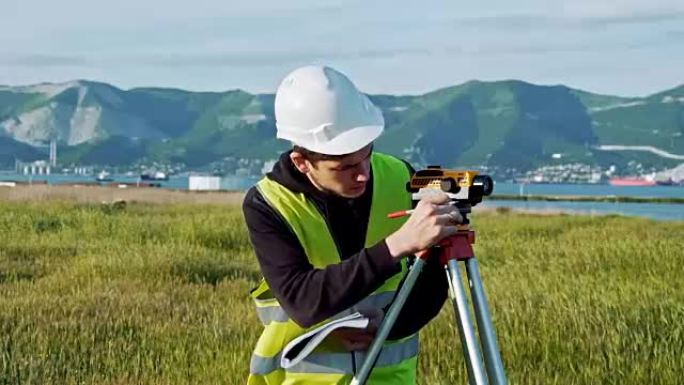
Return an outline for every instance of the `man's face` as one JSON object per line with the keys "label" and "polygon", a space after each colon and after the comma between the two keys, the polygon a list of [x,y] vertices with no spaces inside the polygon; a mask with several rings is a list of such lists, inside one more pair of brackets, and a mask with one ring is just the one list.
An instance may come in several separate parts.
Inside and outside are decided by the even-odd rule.
{"label": "man's face", "polygon": [[372,143],[358,151],[350,154],[340,159],[330,160],[318,160],[313,162],[306,160],[308,170],[307,175],[311,181],[318,189],[346,198],[355,198],[361,196],[364,192],[370,177],[370,158],[372,151]]}

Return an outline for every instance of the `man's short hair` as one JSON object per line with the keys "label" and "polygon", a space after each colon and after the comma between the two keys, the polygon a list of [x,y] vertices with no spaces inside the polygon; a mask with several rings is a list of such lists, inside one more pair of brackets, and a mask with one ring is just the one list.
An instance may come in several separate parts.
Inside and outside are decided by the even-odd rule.
{"label": "man's short hair", "polygon": [[312,162],[323,160],[339,160],[345,157],[350,154],[332,155],[324,154],[312,151],[297,145],[293,145],[293,152],[297,152],[301,154],[304,158]]}

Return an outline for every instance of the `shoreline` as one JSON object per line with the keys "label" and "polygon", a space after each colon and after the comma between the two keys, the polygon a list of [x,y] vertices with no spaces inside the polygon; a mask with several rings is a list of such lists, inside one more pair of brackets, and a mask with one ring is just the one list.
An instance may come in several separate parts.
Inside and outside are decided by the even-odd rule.
{"label": "shoreline", "polygon": [[[0,202],[62,202],[82,204],[110,204],[119,202],[153,204],[196,204],[238,206],[242,204],[246,192],[225,190],[217,191],[193,191],[181,189],[171,189],[147,187],[135,187],[129,186],[125,188],[85,185],[61,185],[35,184],[33,185],[0,186]],[[684,198],[645,198],[605,196],[555,196],[533,195],[525,196],[500,194],[486,197],[483,203],[489,201],[493,203],[504,200],[516,201],[583,202],[599,202],[684,204]],[[474,213],[484,213],[503,214],[507,213],[539,215],[544,216],[562,215],[577,216],[604,216],[615,215],[638,218],[643,216],[620,213],[600,212],[588,212],[573,210],[565,210],[561,208],[521,208],[508,206],[492,207],[485,207],[478,205],[472,209]]]}
{"label": "shoreline", "polygon": [[176,189],[168,189],[152,187],[128,187],[124,188],[101,186],[79,185],[71,186],[40,184],[38,185],[18,185],[11,187],[0,187],[0,201],[29,201],[33,202],[48,201],[62,201],[82,203],[106,203],[120,201],[159,204],[189,203],[204,204],[241,204],[245,194],[241,191],[195,191]]}
{"label": "shoreline", "polygon": [[496,201],[496,200],[502,200],[525,201],[547,201],[554,202],[558,201],[577,202],[596,202],[619,203],[656,203],[679,204],[684,204],[684,198],[670,197],[639,197],[623,196],[609,195],[603,196],[581,195],[525,195],[503,194],[495,194],[485,199]]}

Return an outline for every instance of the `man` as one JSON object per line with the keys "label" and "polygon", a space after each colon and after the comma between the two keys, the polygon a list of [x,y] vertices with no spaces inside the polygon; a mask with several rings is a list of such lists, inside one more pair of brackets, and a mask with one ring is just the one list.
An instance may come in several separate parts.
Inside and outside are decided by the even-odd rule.
{"label": "man", "polygon": [[[347,384],[361,365],[365,352],[374,336],[375,328],[336,331],[316,350],[302,362],[286,370],[280,366],[280,356],[285,345],[314,325],[358,310],[379,322],[407,271],[406,257],[434,245],[445,237],[454,234],[461,217],[457,209],[449,205],[445,193],[420,200],[409,219],[387,219],[387,213],[412,208],[411,196],[404,188],[413,170],[405,162],[373,151],[373,144],[385,127],[381,111],[344,75],[328,67],[307,65],[287,75],[276,92],[275,109],[277,136],[293,143],[293,149],[283,154],[271,172],[246,194],[243,206],[248,231],[265,280],[252,293],[260,319],[265,327],[252,356],[248,384]],[[417,331],[437,315],[446,297],[447,285],[443,270],[436,261],[430,261],[412,291],[376,363],[368,384],[415,384],[418,345]]]}

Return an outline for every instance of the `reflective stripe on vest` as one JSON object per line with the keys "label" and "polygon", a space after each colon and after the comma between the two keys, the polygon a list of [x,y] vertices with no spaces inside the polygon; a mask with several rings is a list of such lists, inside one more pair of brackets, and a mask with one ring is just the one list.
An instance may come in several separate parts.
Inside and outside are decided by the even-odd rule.
{"label": "reflective stripe on vest", "polygon": [[[280,356],[285,345],[293,339],[307,331],[290,319],[273,296],[266,282],[262,280],[261,285],[252,292],[259,317],[265,328],[254,350],[250,367],[250,378],[247,384],[279,384],[291,373],[299,378],[335,379],[335,383],[346,383],[342,378],[353,374],[354,366],[361,366],[364,354],[346,352],[326,341],[302,362],[285,372],[280,366]],[[322,268],[342,261],[325,219],[314,204],[302,193],[295,193],[274,181],[264,177],[256,186],[272,208],[281,215],[297,237],[312,265],[316,268]],[[407,219],[389,219],[385,216],[391,212],[411,208],[411,197],[405,186],[410,177],[407,167],[402,161],[384,154],[373,153],[371,159],[373,179],[372,201],[365,243],[365,247],[373,246],[400,227]],[[416,357],[418,348],[418,338],[414,335],[403,340],[385,343],[377,365],[384,368],[372,374],[369,384],[383,383],[376,373],[391,373],[394,381],[398,376],[407,379],[401,383],[412,383],[415,378]],[[401,272],[385,281],[376,291],[352,307],[331,318],[338,318],[364,307],[382,308],[391,302],[406,270],[405,264]],[[339,374],[344,377],[331,377]]]}
{"label": "reflective stripe on vest", "polygon": [[[354,370],[349,352],[339,353],[314,353],[308,356],[299,363],[289,368],[288,371],[298,373],[327,373],[354,374]],[[418,336],[414,335],[406,339],[396,342],[389,343],[384,346],[376,362],[375,367],[381,367],[399,364],[403,361],[417,355],[419,346]],[[253,354],[250,365],[250,373],[264,375],[280,368],[281,355],[274,357],[263,357]],[[358,366],[365,360],[366,353],[362,352],[355,352],[355,360]]]}
{"label": "reflective stripe on vest", "polygon": [[[264,306],[257,305],[257,314],[263,325],[267,325],[273,322],[286,322],[289,318],[285,312],[277,303],[273,304],[274,301],[268,301],[272,304]],[[395,291],[390,291],[370,295],[353,307],[356,308],[383,308],[387,305],[390,304],[395,295]],[[351,308],[346,311],[340,313],[331,319],[341,318],[352,313],[354,309]]]}

